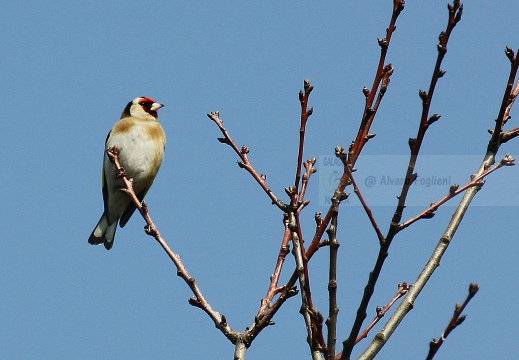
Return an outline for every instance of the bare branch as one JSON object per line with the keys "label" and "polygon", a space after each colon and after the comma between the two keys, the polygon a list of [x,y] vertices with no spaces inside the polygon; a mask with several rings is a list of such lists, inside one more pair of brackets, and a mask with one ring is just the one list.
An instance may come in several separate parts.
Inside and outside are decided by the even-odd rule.
{"label": "bare branch", "polygon": [[516,79],[519,66],[519,56],[515,56],[514,52],[510,47],[506,47],[505,52],[506,56],[509,58],[511,65],[509,76],[501,105],[492,136],[487,148],[487,153],[491,153],[496,154],[501,143],[500,140],[503,127],[509,119],[511,109],[519,92],[519,82],[514,86]]}
{"label": "bare branch", "polygon": [[341,360],[349,359],[362,325],[367,315],[366,311],[384,262],[388,255],[388,250],[394,237],[398,232],[398,225],[401,219],[405,205],[406,198],[412,184],[416,179],[417,175],[414,171],[421,145],[428,127],[433,121],[429,122],[429,111],[437,81],[446,73],[440,67],[443,59],[447,51],[447,45],[451,32],[461,17],[463,6],[459,1],[455,1],[453,5],[449,5],[449,18],[446,30],[439,35],[438,53],[436,62],[428,92],[420,91],[419,95],[422,100],[422,112],[418,134],[412,141],[411,155],[406,175],[406,180],[402,188],[397,207],[393,216],[392,222],[384,243],[381,244],[378,257],[365,289],[364,294],[348,339],[343,342],[343,353]]}
{"label": "bare branch", "polygon": [[439,349],[448,336],[455,328],[463,323],[466,317],[465,315],[461,316],[461,314],[471,299],[475,296],[479,289],[479,285],[477,284],[471,283],[469,287],[469,293],[463,304],[461,305],[457,302],[454,313],[447,327],[442,335],[439,340],[433,339],[430,344],[429,352],[426,359],[428,360],[432,360]]}
{"label": "bare branch", "polygon": [[314,87],[310,85],[310,81],[306,78],[304,81],[304,91],[299,91],[299,98],[301,105],[301,123],[299,133],[299,141],[298,156],[296,174],[294,185],[295,188],[298,189],[301,176],[302,161],[303,157],[304,147],[305,134],[307,121],[309,117],[313,112],[313,108],[308,109],[308,102],[310,94]]}
{"label": "bare branch", "polygon": [[502,144],[507,142],[512,139],[518,136],[519,136],[519,127],[518,127],[509,131],[501,132],[500,136],[500,140]]}
{"label": "bare branch", "polygon": [[[350,165],[354,165],[358,156],[366,143],[369,140],[368,135],[370,127],[373,121],[383,96],[389,83],[389,78],[393,72],[393,68],[390,64],[385,66],[385,62],[392,35],[396,28],[396,21],[401,12],[404,8],[405,2],[402,0],[393,0],[393,13],[389,25],[386,30],[386,37],[378,40],[381,52],[375,78],[371,90],[364,88],[363,92],[366,98],[365,109],[356,139],[352,145],[350,152],[352,157],[349,161]],[[377,96],[377,100],[374,106],[375,96]]]}
{"label": "bare branch", "polygon": [[377,314],[370,325],[366,328],[362,334],[357,338],[356,343],[359,343],[362,339],[366,338],[373,327],[384,317],[388,310],[392,307],[395,302],[406,294],[409,288],[406,282],[401,283],[403,284],[398,284],[398,290],[394,297],[390,301],[384,308],[377,307]]}
{"label": "bare branch", "polygon": [[265,298],[261,302],[261,306],[257,314],[257,318],[261,319],[271,304],[274,296],[285,290],[285,286],[278,287],[279,278],[280,276],[282,267],[287,255],[290,251],[290,247],[289,243],[291,239],[291,234],[290,230],[288,226],[288,215],[285,213],[284,220],[285,231],[274,272],[270,280],[271,280],[270,285]]}
{"label": "bare branch", "polygon": [[347,163],[344,163],[346,172],[347,172],[350,179],[353,185],[355,194],[356,194],[360,201],[373,227],[381,244],[385,242],[385,239],[375,219],[371,210],[367,204],[361,193],[359,188],[353,176],[352,172]]}
{"label": "bare branch", "polygon": [[439,201],[430,205],[430,207],[411,219],[398,226],[398,231],[401,231],[420,219],[432,218],[439,207],[448,201],[471,187],[478,187],[479,190],[484,184],[483,179],[490,174],[503,166],[511,166],[515,165],[515,159],[508,153],[499,163],[492,167],[489,167],[480,174],[476,176],[473,176],[470,182],[461,187],[455,184],[451,186],[448,194]]}
{"label": "bare branch", "polygon": [[300,204],[303,200],[305,195],[309,180],[311,175],[317,171],[314,167],[314,166],[316,162],[316,158],[314,156],[314,158],[307,160],[304,164],[305,169],[305,173],[303,176],[301,189],[299,193],[298,200],[298,204]]}
{"label": "bare branch", "polygon": [[224,138],[218,138],[219,141],[232,147],[241,160],[238,164],[241,168],[243,168],[249,172],[262,188],[272,201],[272,203],[276,205],[284,212],[288,212],[288,206],[278,199],[266,183],[266,176],[258,173],[252,165],[248,157],[250,149],[244,145],[242,148],[238,148],[238,147],[228,133],[223,124],[223,120],[219,116],[219,112],[215,111],[207,114],[209,118],[215,122],[224,136]]}

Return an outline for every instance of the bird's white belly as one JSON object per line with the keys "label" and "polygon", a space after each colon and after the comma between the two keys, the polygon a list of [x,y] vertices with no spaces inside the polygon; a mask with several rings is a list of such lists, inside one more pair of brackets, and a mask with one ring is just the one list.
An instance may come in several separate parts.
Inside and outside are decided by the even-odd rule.
{"label": "bird's white belly", "polygon": [[[137,194],[142,190],[144,184],[149,177],[154,177],[158,169],[155,169],[153,165],[157,162],[157,158],[160,157],[163,151],[163,145],[152,141],[145,130],[143,125],[135,125],[129,132],[123,135],[112,135],[106,145],[107,148],[117,145],[119,149],[119,157],[121,165],[126,171],[129,179],[133,179],[133,185]],[[108,158],[108,165],[105,160],[105,171],[113,169],[113,165]],[[110,185],[111,182],[107,177],[107,181]],[[111,184],[118,186],[115,181]]]}

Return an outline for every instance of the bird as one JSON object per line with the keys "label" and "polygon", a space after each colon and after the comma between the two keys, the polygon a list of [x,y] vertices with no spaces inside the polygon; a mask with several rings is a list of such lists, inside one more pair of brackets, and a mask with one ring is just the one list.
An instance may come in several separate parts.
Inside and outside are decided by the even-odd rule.
{"label": "bird", "polygon": [[115,166],[107,155],[106,150],[117,145],[119,152],[120,163],[126,172],[127,178],[132,180],[135,193],[141,203],[149,190],[163,161],[166,142],[166,135],[158,120],[157,111],[164,106],[149,97],[144,96],[136,98],[129,102],[123,111],[120,119],[113,127],[105,140],[105,152],[103,162],[102,189],[104,204],[104,211],[98,223],[89,237],[88,242],[93,245],[103,244],[108,251],[112,248],[117,225],[124,227],[136,209],[135,205],[127,194],[122,191],[125,187],[122,179],[116,177],[117,172]]}

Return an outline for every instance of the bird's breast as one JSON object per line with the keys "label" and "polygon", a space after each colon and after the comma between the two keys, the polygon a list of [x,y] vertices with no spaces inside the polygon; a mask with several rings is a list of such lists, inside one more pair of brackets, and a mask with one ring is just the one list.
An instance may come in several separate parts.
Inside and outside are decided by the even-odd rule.
{"label": "bird's breast", "polygon": [[119,157],[122,167],[126,170],[128,177],[133,179],[135,190],[138,194],[143,189],[149,187],[159,169],[163,159],[165,143],[166,141],[164,131],[158,122],[141,122],[133,121],[130,126],[123,118],[122,122],[121,131],[117,131],[117,124],[114,128],[111,133],[106,145],[107,148],[117,145],[119,148]]}

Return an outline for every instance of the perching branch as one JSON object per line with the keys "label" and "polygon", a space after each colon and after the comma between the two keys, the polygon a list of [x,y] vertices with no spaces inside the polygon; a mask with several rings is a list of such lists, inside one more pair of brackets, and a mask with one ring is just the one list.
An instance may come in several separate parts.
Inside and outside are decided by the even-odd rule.
{"label": "perching branch", "polygon": [[457,302],[454,313],[447,327],[444,332],[441,336],[439,340],[433,339],[430,343],[429,353],[428,354],[426,360],[432,360],[439,349],[448,336],[455,328],[463,323],[466,317],[466,315],[461,316],[461,314],[471,299],[475,296],[479,289],[479,285],[477,284],[471,283],[469,287],[469,293],[463,304],[461,305]]}
{"label": "perching branch", "polygon": [[129,196],[146,222],[145,230],[146,234],[154,237],[168,255],[175,265],[177,269],[177,275],[182,278],[193,292],[194,296],[189,299],[190,304],[201,309],[206,312],[213,321],[218,329],[235,345],[240,335],[238,332],[232,329],[228,324],[225,316],[214,310],[205,298],[197,284],[195,278],[191,277],[183,263],[181,257],[172,250],[155,225],[149,214],[148,208],[144,200],[141,204],[134,191],[132,179],[128,179],[125,171],[121,165],[119,159],[119,151],[117,146],[107,149],[106,153],[115,166],[117,171],[117,177],[123,180],[125,188],[121,190]]}

